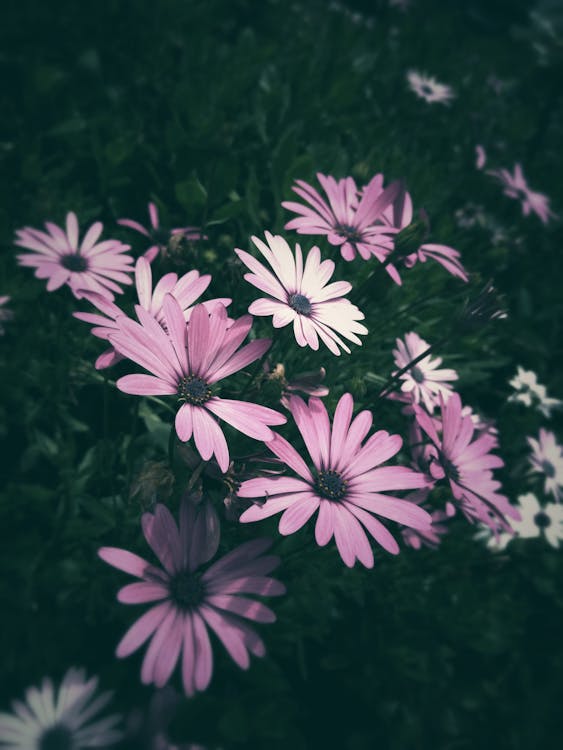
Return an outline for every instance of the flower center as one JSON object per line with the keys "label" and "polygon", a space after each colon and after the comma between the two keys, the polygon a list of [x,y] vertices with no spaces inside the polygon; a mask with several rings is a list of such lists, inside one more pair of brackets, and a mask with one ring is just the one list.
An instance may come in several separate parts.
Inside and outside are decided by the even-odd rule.
{"label": "flower center", "polygon": [[180,398],[194,405],[200,405],[208,401],[212,394],[208,385],[203,379],[193,375],[189,375],[181,379],[178,388],[178,394]]}
{"label": "flower center", "polygon": [[421,86],[421,92],[427,95],[431,95],[435,92],[434,91],[433,87],[431,85],[426,83],[422,83]]}
{"label": "flower center", "polygon": [[88,260],[83,256],[73,253],[62,255],[60,262],[63,267],[69,271],[78,273],[86,271],[88,268]]}
{"label": "flower center", "polygon": [[46,730],[40,738],[39,743],[38,750],[73,750],[74,746],[72,732],[63,725],[55,725]]}
{"label": "flower center", "polygon": [[420,384],[424,382],[425,381],[425,377],[423,372],[422,371],[418,366],[414,366],[411,370],[411,374],[416,383]]}
{"label": "flower center", "polygon": [[316,489],[322,497],[332,500],[340,500],[345,496],[347,488],[347,482],[343,479],[339,473],[333,470],[327,470],[318,473],[316,481]]}
{"label": "flower center", "polygon": [[205,592],[204,587],[197,575],[187,572],[181,572],[174,577],[170,583],[170,595],[175,604],[182,610],[187,610],[195,608],[203,601]]}
{"label": "flower center", "polygon": [[555,475],[555,468],[553,464],[549,461],[547,460],[543,460],[541,466],[542,466],[542,470],[546,476],[547,477],[552,479]]}
{"label": "flower center", "polygon": [[345,224],[340,224],[337,228],[340,234],[345,237],[348,241],[353,242],[359,242],[362,238],[359,230],[355,227]]}
{"label": "flower center", "polygon": [[540,511],[534,517],[534,522],[538,528],[543,529],[541,528],[546,528],[551,524],[551,520],[547,513]]}
{"label": "flower center", "polygon": [[299,314],[304,315],[310,315],[312,308],[311,303],[307,297],[299,293],[296,293],[289,295],[288,302],[289,306],[293,309]]}

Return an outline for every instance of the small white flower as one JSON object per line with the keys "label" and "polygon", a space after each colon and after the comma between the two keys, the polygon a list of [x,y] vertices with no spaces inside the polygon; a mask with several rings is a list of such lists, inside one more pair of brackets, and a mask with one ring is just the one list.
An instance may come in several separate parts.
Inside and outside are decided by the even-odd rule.
{"label": "small white flower", "polygon": [[535,406],[548,419],[551,415],[552,409],[563,407],[563,401],[547,396],[547,392],[546,387],[538,382],[536,374],[532,371],[525,370],[521,366],[517,366],[517,373],[508,383],[515,389],[516,393],[510,395],[508,400],[511,402],[518,402],[523,404],[528,407]]}
{"label": "small white flower", "polygon": [[563,449],[557,442],[553,432],[542,429],[540,429],[538,439],[528,437],[527,441],[532,449],[532,453],[529,458],[532,470],[544,476],[544,491],[546,494],[551,493],[556,501],[563,500]]}
{"label": "small white flower", "polygon": [[439,83],[435,78],[419,73],[416,71],[412,70],[407,72],[407,80],[410,88],[418,97],[423,99],[429,103],[439,103],[448,104],[456,96],[452,88],[444,84]]}
{"label": "small white flower", "polygon": [[536,538],[543,535],[548,543],[555,548],[559,547],[559,543],[563,536],[563,505],[555,503],[548,503],[542,508],[537,498],[531,492],[519,497],[517,507],[521,515],[521,521],[510,522],[519,538]]}
{"label": "small white flower", "polygon": [[[453,369],[438,369],[442,363],[442,357],[432,357],[429,353],[399,377],[402,381],[401,390],[411,396],[414,403],[423,403],[429,413],[432,413],[435,407],[439,402],[439,394],[446,402],[452,393],[452,389],[448,381],[457,380],[458,376]],[[405,334],[404,340],[397,338],[396,343],[397,348],[393,350],[394,362],[401,371],[428,349],[430,345],[413,331]]]}
{"label": "small white flower", "polygon": [[41,688],[31,687],[26,690],[25,702],[13,701],[13,714],[0,713],[0,747],[9,750],[44,750],[48,748],[62,748],[70,750],[82,750],[88,748],[107,748],[121,739],[122,734],[116,727],[120,721],[120,715],[112,715],[92,722],[91,719],[99,713],[111,699],[111,693],[107,692],[95,697],[98,681],[96,677],[87,679],[84,669],[70,668],[64,677],[57,694],[50,678],[44,678]]}

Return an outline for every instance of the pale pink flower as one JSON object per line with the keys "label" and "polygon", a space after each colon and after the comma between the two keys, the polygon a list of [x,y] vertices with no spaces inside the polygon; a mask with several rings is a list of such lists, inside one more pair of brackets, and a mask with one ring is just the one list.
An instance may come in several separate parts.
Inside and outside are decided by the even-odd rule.
{"label": "pale pink flower", "polygon": [[[189,321],[193,306],[209,285],[211,278],[209,274],[201,275],[195,270],[190,271],[178,279],[177,273],[167,273],[159,280],[153,290],[151,265],[144,256],[137,260],[135,267],[135,284],[140,307],[152,316],[161,326],[165,329],[163,305],[165,294],[170,293],[176,299],[182,309],[185,320]],[[111,334],[118,330],[117,319],[125,314],[121,308],[94,292],[82,292],[81,295],[95,306],[101,314],[80,312],[73,313],[74,317],[93,325],[92,334],[106,341]],[[95,365],[97,369],[105,369],[124,358],[111,347],[98,357]],[[226,308],[231,302],[231,298],[217,298],[202,303],[209,312],[218,304],[223,304]]]}
{"label": "pale pink flower", "polygon": [[357,559],[369,569],[374,563],[373,553],[364,529],[385,549],[394,555],[399,552],[398,544],[386,527],[373,514],[416,528],[426,528],[431,520],[429,514],[413,503],[383,493],[388,491],[414,489],[428,485],[427,479],[421,474],[403,466],[377,467],[399,452],[402,444],[401,437],[379,430],[362,445],[372,426],[372,414],[363,410],[352,422],[353,398],[348,392],[342,396],[336,408],[332,428],[323,402],[312,397],[307,404],[297,396],[290,397],[289,407],[314,465],[313,471],[289,442],[278,434],[266,446],[298,476],[264,477],[250,479],[241,483],[238,494],[242,498],[266,498],[265,504],[252,506],[241,515],[240,522],[255,522],[284,511],[279,523],[279,532],[284,535],[295,533],[318,511],[315,532],[316,542],[323,547],[334,536],[341,558],[348,567],[352,567]]}
{"label": "pale pink flower", "polygon": [[528,186],[527,182],[523,174],[521,163],[514,164],[514,174],[504,168],[488,171],[487,173],[500,181],[503,186],[503,193],[509,197],[520,201],[523,215],[527,216],[531,213],[535,213],[544,224],[547,224],[550,218],[556,218],[556,214],[551,211],[549,204],[549,198],[544,194],[532,191]]}
{"label": "pale pink flower", "polygon": [[102,718],[95,718],[111,700],[113,693],[107,692],[96,695],[98,684],[98,677],[87,678],[85,669],[69,668],[57,690],[50,678],[44,678],[41,686],[27,688],[24,701],[12,701],[13,714],[0,713],[0,748],[7,750],[54,750],[61,748],[72,750],[84,750],[88,748],[108,748],[121,739],[122,733],[118,727],[122,717],[115,714]]}
{"label": "pale pink flower", "polygon": [[370,182],[360,197],[355,181],[350,177],[338,180],[332,177],[317,173],[317,178],[324,190],[328,199],[328,203],[311,185],[301,180],[296,180],[296,186],[291,189],[309,205],[288,201],[281,202],[283,207],[300,215],[285,224],[285,229],[295,229],[299,234],[316,235],[326,235],[330,244],[340,247],[341,256],[348,261],[353,260],[358,253],[365,261],[374,256],[381,260],[388,248],[392,247],[390,235],[395,232],[395,228],[382,225],[381,216],[386,207],[394,200],[400,190],[400,184],[396,182],[383,189],[383,176],[379,175]]}
{"label": "pale pink flower", "polygon": [[440,103],[448,105],[455,95],[451,87],[440,83],[434,78],[413,70],[407,72],[407,80],[410,88],[418,97],[423,99],[428,103]]}
{"label": "pale pink flower", "polygon": [[256,237],[252,237],[253,242],[265,258],[272,269],[273,273],[248,253],[239,249],[235,250],[239,258],[251,270],[244,277],[247,281],[267,293],[269,297],[256,299],[249,307],[250,314],[261,316],[273,316],[273,327],[278,328],[292,323],[295,337],[299,346],[309,346],[316,351],[319,347],[319,337],[334,355],[340,355],[340,348],[350,354],[350,348],[341,340],[340,335],[358,345],[362,343],[356,334],[367,334],[367,328],[357,321],[364,319],[364,314],[344,296],[352,289],[351,283],[343,281],[327,284],[334,271],[334,262],[330,260],[321,261],[319,247],[313,247],[309,253],[304,266],[300,245],[296,244],[295,257],[287,242],[280,236],[274,236],[266,232],[267,245]]}
{"label": "pale pink flower", "polygon": [[122,294],[123,290],[118,284],[132,284],[131,278],[133,257],[125,253],[131,248],[116,240],[98,241],[104,225],[100,222],[95,222],[87,231],[82,241],[79,244],[79,229],[77,217],[73,212],[68,212],[66,219],[66,232],[58,226],[50,222],[45,222],[46,232],[28,227],[16,231],[15,244],[34,252],[17,255],[19,266],[35,267],[35,277],[42,279],[48,279],[47,290],[52,292],[67,283],[76,298],[81,298],[80,290],[87,290],[98,293],[107,299],[114,300],[113,292]]}
{"label": "pale pink flower", "polygon": [[[446,401],[453,392],[448,382],[459,379],[454,369],[438,369],[442,363],[442,357],[432,357],[429,353],[399,377],[402,381],[401,390],[405,393],[410,394],[412,401],[417,404],[422,402],[429,413],[433,412],[435,406],[439,403],[438,398],[441,393]],[[396,348],[393,353],[395,363],[400,371],[429,348],[429,344],[415,333],[412,332],[405,334],[404,340],[396,338]]]}
{"label": "pale pink flower", "polygon": [[563,500],[563,448],[557,441],[554,433],[541,428],[537,440],[531,437],[526,438],[528,443],[532,450],[529,460],[533,471],[543,475],[544,481],[544,492],[552,495],[557,502]]}
{"label": "pale pink flower", "polygon": [[433,453],[431,457],[430,472],[435,479],[447,479],[458,507],[469,520],[476,520],[489,526],[496,532],[503,530],[511,531],[505,515],[518,520],[519,514],[504,495],[499,494],[500,483],[493,478],[492,469],[501,467],[505,464],[500,457],[489,452],[496,446],[496,437],[486,434],[481,434],[474,440],[475,427],[470,415],[463,416],[460,395],[454,392],[445,403],[440,394],[442,430],[440,436],[436,427],[436,421],[419,406],[414,406],[417,422],[433,443]]}
{"label": "pale pink flower", "polygon": [[5,323],[13,319],[13,311],[9,309],[6,305],[10,304],[11,297],[7,295],[2,295],[0,298],[0,336],[4,335],[5,331],[4,324]]}
{"label": "pale pink flower", "polygon": [[161,564],[156,566],[135,554],[122,549],[102,547],[98,554],[105,562],[141,580],[121,588],[116,598],[123,604],[143,604],[157,602],[132,625],[118,644],[116,654],[118,658],[127,657],[151,639],[143,660],[141,678],[143,683],[163,687],[169,680],[176,666],[180,660],[185,693],[190,696],[208,687],[213,673],[213,654],[208,632],[212,630],[237,665],[244,670],[250,666],[249,652],[258,657],[265,655],[264,643],[245,620],[263,623],[275,622],[276,617],[272,610],[260,602],[245,595],[276,596],[286,592],[283,584],[267,575],[279,564],[279,557],[263,554],[271,545],[270,539],[257,539],[244,543],[215,562],[203,573],[198,569],[216,554],[219,542],[219,523],[216,513],[207,502],[197,511],[194,505],[184,498],[180,507],[178,526],[165,505],[157,505],[154,513],[145,513],[142,518],[143,535]]}
{"label": "pale pink flower", "polygon": [[267,442],[272,439],[273,434],[268,425],[278,425],[286,423],[286,418],[272,409],[253,403],[221,398],[213,394],[213,385],[245,367],[263,355],[272,343],[270,339],[257,339],[238,349],[252,326],[252,318],[249,314],[236,320],[230,326],[224,305],[216,305],[210,313],[202,304],[194,306],[188,326],[180,305],[172,295],[166,293],[163,304],[165,331],[152,316],[139,306],[136,310],[140,324],[124,316],[116,320],[117,331],[109,335],[109,340],[119,353],[148,370],[153,375],[139,374],[126,375],[117,381],[117,388],[126,393],[140,395],[174,395],[182,403],[175,417],[176,433],[181,441],[186,442],[193,436],[200,456],[207,461],[214,455],[222,471],[228,471],[229,453],[226,441],[217,419],[221,419],[250,437]]}
{"label": "pale pink flower", "polygon": [[140,233],[149,239],[153,244],[145,251],[144,256],[151,263],[160,252],[165,250],[171,237],[180,235],[191,241],[199,240],[205,237],[199,228],[192,226],[179,227],[171,229],[161,228],[159,217],[158,208],[152,201],[148,205],[150,223],[150,227],[147,228],[136,221],[124,218],[117,220],[117,223],[132,229]]}
{"label": "pale pink flower", "polygon": [[476,162],[476,169],[481,170],[483,169],[486,163],[487,159],[486,152],[483,146],[479,144],[475,146]]}

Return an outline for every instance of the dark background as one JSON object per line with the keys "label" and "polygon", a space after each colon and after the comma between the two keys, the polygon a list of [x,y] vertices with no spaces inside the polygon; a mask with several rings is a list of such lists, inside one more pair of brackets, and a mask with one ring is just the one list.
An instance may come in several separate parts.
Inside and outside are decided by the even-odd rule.
{"label": "dark background", "polygon": [[[526,474],[526,436],[545,426],[560,429],[560,417],[547,426],[539,415],[505,404],[516,363],[534,370],[553,396],[563,397],[561,366],[561,223],[522,217],[518,203],[502,196],[498,185],[474,168],[474,145],[485,144],[492,167],[522,162],[531,186],[550,195],[555,212],[562,212],[562,44],[559,3],[545,3],[539,8],[552,25],[546,29],[532,19],[535,4],[521,1],[416,2],[404,13],[383,2],[342,4],[237,0],[75,3],[5,2],[0,27],[0,281],[16,315],[0,345],[2,388],[0,451],[3,477],[0,504],[2,674],[0,692],[1,709],[48,673],[58,680],[70,664],[84,665],[114,691],[120,711],[146,706],[151,694],[139,681],[140,655],[117,663],[112,651],[136,613],[115,603],[115,592],[126,578],[98,562],[95,549],[106,543],[148,554],[138,528],[143,501],[129,492],[146,459],[165,460],[165,415],[137,409],[92,370],[100,346],[69,313],[80,308],[66,288],[52,294],[14,261],[13,230],[49,219],[62,224],[67,210],[76,210],[82,225],[101,218],[109,235],[137,242],[113,223],[123,215],[146,222],[146,201],[157,200],[165,223],[207,225],[208,242],[192,249],[185,266],[213,273],[212,296],[232,295],[239,315],[252,297],[233,261],[232,247],[248,248],[250,234],[281,230],[287,218],[281,206],[296,177],[312,181],[316,171],[366,181],[378,170],[389,179],[404,177],[417,205],[429,211],[435,236],[459,249],[472,275],[471,290],[494,277],[510,316],[507,321],[450,341],[444,359],[459,370],[463,398],[499,421],[504,485],[511,499],[542,486]],[[277,545],[284,559],[278,575],[288,585],[288,596],[273,603],[279,622],[262,630],[269,654],[243,674],[216,647],[214,679],[207,693],[181,705],[171,729],[174,737],[230,748],[460,749],[557,747],[563,740],[562,556],[539,540],[512,542],[505,553],[491,553],[460,519],[437,552],[404,550],[396,559],[377,552],[375,570],[345,570],[334,549],[298,549],[313,537],[309,528]],[[385,282],[373,297],[372,322],[378,337],[327,372],[332,400],[349,388],[359,404],[370,405],[365,373],[389,374],[393,338],[413,328],[435,339],[466,291],[438,268],[413,271],[402,291]],[[408,90],[404,75],[414,67],[454,87],[457,95],[451,106],[427,105]],[[483,207],[487,221],[462,230],[453,217],[469,203]],[[392,313],[422,294],[434,293],[431,304],[412,316]],[[235,526],[224,531],[224,549],[256,532]],[[401,420],[387,404],[376,414],[401,431]],[[507,84],[498,94],[489,83],[493,75]],[[327,364],[321,352],[310,359],[313,366]]]}

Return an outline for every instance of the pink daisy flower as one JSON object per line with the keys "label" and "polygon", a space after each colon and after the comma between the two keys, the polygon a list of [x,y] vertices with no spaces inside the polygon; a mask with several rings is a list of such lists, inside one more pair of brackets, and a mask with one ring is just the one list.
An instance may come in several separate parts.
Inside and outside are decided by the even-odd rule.
{"label": "pink daisy flower", "polygon": [[87,231],[81,243],[79,243],[79,229],[77,217],[73,212],[68,212],[66,219],[66,232],[51,222],[45,222],[46,232],[28,227],[17,230],[15,244],[34,252],[17,255],[19,265],[35,268],[35,277],[42,279],[48,279],[47,290],[52,292],[67,283],[76,298],[80,298],[80,289],[96,292],[107,299],[114,300],[113,292],[118,293],[124,292],[118,284],[132,284],[131,278],[133,257],[125,254],[131,247],[115,240],[98,241],[104,225],[100,222],[95,222]]}
{"label": "pink daisy flower", "polygon": [[116,220],[118,224],[125,226],[134,230],[148,238],[153,244],[145,251],[144,256],[149,262],[153,261],[161,251],[166,251],[170,237],[181,235],[190,241],[194,241],[199,240],[205,237],[199,228],[192,226],[179,227],[171,229],[161,228],[159,217],[158,209],[155,203],[151,202],[148,205],[150,225],[149,229],[134,220],[124,218]]}
{"label": "pink daisy flower", "polygon": [[257,339],[238,349],[252,326],[252,318],[249,314],[236,320],[230,326],[224,305],[216,305],[210,312],[201,304],[194,306],[188,326],[180,305],[172,295],[166,293],[163,304],[163,320],[166,330],[140,306],[136,310],[140,324],[124,316],[116,320],[117,331],[109,335],[110,342],[119,353],[148,370],[152,375],[136,374],[124,376],[117,381],[117,388],[126,393],[140,395],[174,395],[182,403],[175,417],[176,433],[181,441],[187,442],[193,435],[196,447],[202,459],[207,461],[214,455],[222,471],[226,472],[229,465],[229,453],[226,441],[217,419],[221,419],[250,437],[267,442],[274,437],[268,425],[282,425],[287,418],[272,409],[256,404],[213,396],[213,386],[230,375],[242,369],[263,355],[272,343],[270,339]]}
{"label": "pink daisy flower", "polygon": [[544,481],[544,493],[553,495],[555,501],[561,501],[563,497],[563,447],[559,445],[553,432],[541,428],[537,439],[528,436],[527,441],[532,450],[529,460],[533,471],[543,475]]}
{"label": "pink daisy flower", "polygon": [[[422,402],[429,413],[433,413],[434,408],[438,403],[438,397],[441,393],[446,401],[453,392],[447,381],[457,380],[459,375],[452,369],[437,369],[442,363],[442,357],[433,358],[429,353],[399,377],[402,381],[401,390],[411,396],[413,402],[417,404]],[[429,344],[415,333],[411,332],[405,335],[404,340],[396,339],[397,348],[392,351],[395,363],[400,371],[407,366],[429,348]]]}
{"label": "pink daisy flower", "polygon": [[474,441],[475,426],[470,415],[463,416],[460,395],[454,392],[445,403],[441,395],[439,395],[442,419],[442,430],[440,436],[436,427],[436,421],[419,406],[414,407],[417,422],[431,440],[434,448],[429,471],[435,479],[447,479],[455,500],[466,517],[470,520],[476,520],[485,524],[497,532],[502,529],[510,532],[511,528],[505,516],[519,520],[519,514],[504,495],[499,494],[500,483],[493,479],[492,469],[501,467],[505,464],[500,457],[489,452],[497,445],[496,437],[486,434],[480,434]]}
{"label": "pink daisy flower", "polygon": [[[194,304],[209,285],[211,278],[209,274],[201,275],[195,270],[186,273],[179,280],[176,273],[165,274],[157,283],[153,290],[151,265],[144,256],[137,260],[135,268],[135,284],[140,307],[149,314],[166,330],[164,319],[163,304],[166,293],[172,294],[182,309],[185,320],[189,320]],[[101,314],[80,312],[73,313],[74,317],[93,325],[92,334],[106,341],[111,334],[118,330],[116,320],[125,314],[117,305],[94,292],[82,292],[81,296],[85,298],[95,306]],[[97,369],[103,369],[112,365],[124,358],[111,347],[98,357],[95,365]],[[218,298],[201,303],[210,311],[219,303],[227,307],[233,301],[229,298]]]}
{"label": "pink daisy flower", "polygon": [[520,201],[523,215],[527,216],[531,213],[535,213],[545,225],[547,224],[550,218],[556,218],[556,216],[551,210],[549,204],[549,198],[545,195],[531,190],[528,186],[522,170],[521,164],[517,163],[514,166],[514,172],[512,175],[509,170],[503,168],[496,170],[491,170],[486,173],[498,179],[503,186],[503,192],[506,196]]}
{"label": "pink daisy flower", "polygon": [[279,557],[263,554],[271,545],[270,539],[256,539],[241,545],[222,557],[203,572],[198,569],[216,554],[219,542],[219,524],[215,512],[208,503],[198,513],[192,503],[185,499],[181,502],[178,527],[166,506],[157,505],[154,513],[145,513],[141,519],[145,539],[160,562],[160,566],[153,565],[137,555],[122,549],[103,547],[97,552],[105,562],[141,580],[121,588],[116,598],[123,604],[143,604],[157,602],[132,625],[117,646],[117,658],[127,657],[151,639],[143,660],[141,678],[143,683],[163,687],[168,681],[180,659],[185,693],[190,696],[208,687],[213,673],[213,654],[208,630],[213,632],[239,667],[246,670],[250,665],[249,653],[259,657],[265,654],[264,643],[246,620],[264,623],[275,622],[275,613],[262,603],[244,595],[277,596],[286,592],[283,584],[267,575],[279,564]]}
{"label": "pink daisy flower", "polygon": [[[425,242],[419,246],[417,250],[397,259],[408,269],[412,268],[417,262],[425,263],[429,258],[439,263],[452,275],[466,282],[468,281],[468,275],[461,262],[461,254],[455,249],[445,245]],[[404,189],[384,211],[382,217],[384,224],[398,232],[407,228],[413,223],[413,203],[409,192]],[[389,274],[398,285],[402,283],[398,271],[393,264],[389,263],[386,268]],[[395,248],[397,235],[390,240],[390,246],[381,260],[385,260]]]}
{"label": "pink daisy flower", "polygon": [[318,398],[310,398],[308,405],[299,397],[290,397],[289,407],[314,465],[313,471],[289,442],[277,434],[267,447],[299,476],[265,477],[250,479],[241,483],[238,494],[242,498],[266,498],[266,502],[249,508],[241,515],[240,522],[255,522],[284,511],[279,523],[279,532],[284,535],[295,533],[318,511],[315,532],[316,542],[323,547],[334,536],[341,558],[348,567],[352,567],[357,559],[369,569],[374,565],[373,552],[364,529],[385,549],[394,555],[399,552],[398,544],[386,527],[372,513],[414,528],[426,528],[431,520],[429,514],[411,502],[383,494],[388,491],[420,488],[429,484],[422,474],[401,466],[378,467],[401,450],[402,439],[381,429],[362,444],[372,426],[372,414],[364,410],[352,421],[353,399],[350,393],[343,395],[336,408],[332,428],[325,405]]}
{"label": "pink daisy flower", "polygon": [[340,348],[350,354],[350,349],[342,340],[341,336],[359,345],[362,343],[356,334],[367,334],[367,328],[357,321],[365,319],[363,313],[343,296],[351,290],[351,284],[343,281],[327,284],[334,271],[334,262],[330,260],[321,261],[319,247],[313,247],[309,253],[304,266],[301,248],[297,243],[294,256],[287,242],[280,236],[274,236],[266,232],[267,245],[256,237],[252,237],[253,242],[265,258],[272,269],[273,273],[248,253],[237,248],[235,252],[252,273],[243,276],[247,281],[268,294],[268,298],[259,298],[250,305],[249,313],[260,316],[273,316],[273,327],[278,328],[293,323],[294,335],[299,346],[309,346],[316,351],[319,347],[319,337],[334,355],[340,355]]}
{"label": "pink daisy flower", "polygon": [[301,180],[296,180],[296,186],[292,188],[308,205],[287,201],[281,203],[283,207],[300,215],[285,225],[285,229],[295,229],[299,234],[326,235],[330,244],[340,247],[342,257],[348,261],[354,260],[357,252],[365,261],[375,255],[380,261],[385,249],[392,246],[390,236],[395,230],[380,224],[381,214],[397,195],[401,186],[397,181],[384,190],[382,186],[383,178],[372,180],[360,196],[355,182],[351,176],[337,181],[333,177],[317,173],[317,178],[327,195],[328,204],[312,186]]}

